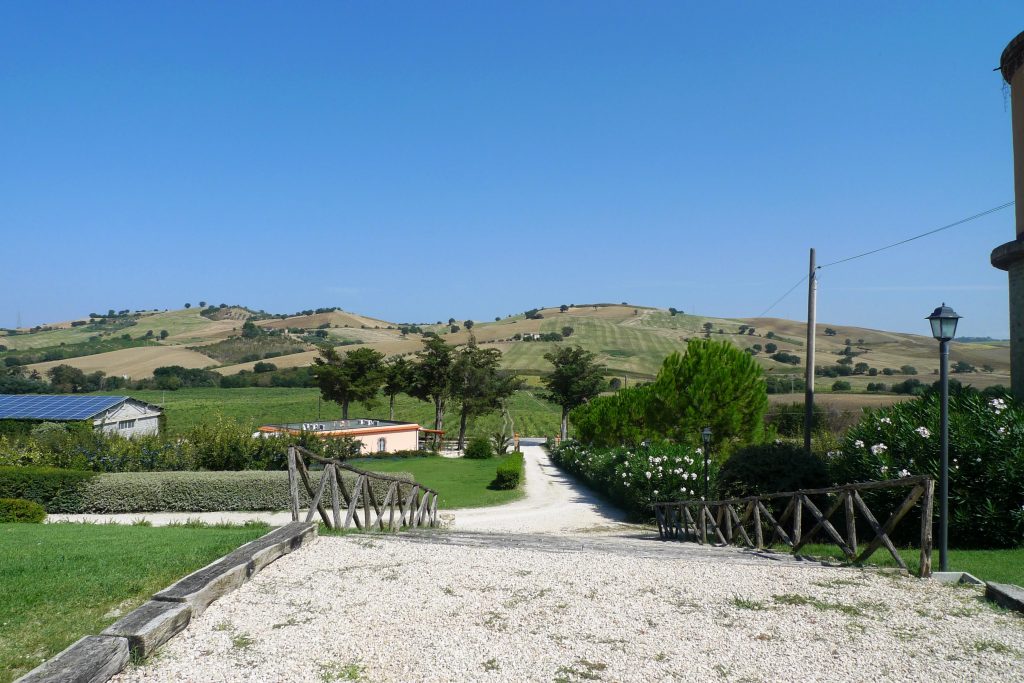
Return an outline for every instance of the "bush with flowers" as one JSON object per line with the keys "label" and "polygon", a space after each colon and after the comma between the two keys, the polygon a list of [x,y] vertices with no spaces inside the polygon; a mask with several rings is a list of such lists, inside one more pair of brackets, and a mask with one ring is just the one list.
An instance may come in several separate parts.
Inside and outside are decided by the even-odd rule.
{"label": "bush with flowers", "polygon": [[[959,547],[1015,547],[1024,544],[1024,407],[1007,396],[984,395],[969,389],[952,391],[949,402],[950,544]],[[938,480],[940,472],[939,396],[933,392],[919,398],[870,412],[859,424],[849,430],[840,450],[828,453],[829,469],[834,481],[840,483],[894,479],[914,475],[928,475]],[[906,489],[875,495],[882,507],[893,508]],[[899,526],[910,534],[914,525],[905,522]]]}
{"label": "bush with flowers", "polygon": [[[551,457],[560,467],[581,478],[593,489],[600,492],[639,520],[652,517],[651,503],[655,502],[699,498],[702,492],[701,478],[703,466],[702,451],[688,446],[661,443],[639,448],[597,448],[585,446],[576,441],[568,441],[551,449]],[[711,475],[713,479],[714,466],[713,462]]]}

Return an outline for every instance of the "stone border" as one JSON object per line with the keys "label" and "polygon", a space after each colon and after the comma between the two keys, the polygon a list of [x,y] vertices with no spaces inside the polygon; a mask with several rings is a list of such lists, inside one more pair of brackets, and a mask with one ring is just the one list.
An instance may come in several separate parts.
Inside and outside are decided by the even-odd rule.
{"label": "stone border", "polygon": [[146,658],[171,638],[186,628],[193,617],[198,617],[216,599],[231,592],[275,560],[315,540],[318,528],[318,523],[292,522],[238,548],[227,555],[181,579],[153,596],[150,600],[117,621],[97,636],[85,636],[61,652],[18,679],[14,683],[104,683],[124,669],[131,657]]}
{"label": "stone border", "polygon": [[1024,588],[1013,584],[986,582],[986,588],[985,597],[989,600],[994,602],[1003,608],[1013,610],[1020,612],[1024,612]]}

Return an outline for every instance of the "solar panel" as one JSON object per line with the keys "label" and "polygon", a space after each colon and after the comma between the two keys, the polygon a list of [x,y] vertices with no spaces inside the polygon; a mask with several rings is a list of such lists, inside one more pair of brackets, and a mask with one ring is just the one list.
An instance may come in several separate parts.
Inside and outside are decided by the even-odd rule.
{"label": "solar panel", "polygon": [[0,394],[0,419],[83,420],[88,419],[126,400],[127,396],[86,396],[64,395],[8,395]]}

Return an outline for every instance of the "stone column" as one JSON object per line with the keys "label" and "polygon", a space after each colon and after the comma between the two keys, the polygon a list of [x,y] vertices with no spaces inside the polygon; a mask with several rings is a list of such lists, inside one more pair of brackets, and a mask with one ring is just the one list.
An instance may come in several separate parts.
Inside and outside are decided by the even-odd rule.
{"label": "stone column", "polygon": [[991,262],[994,267],[1008,271],[1009,281],[1011,378],[1012,392],[1016,399],[1024,401],[1024,31],[1009,43],[1001,56],[1000,67],[1003,77],[1010,86],[1016,209],[1016,239],[994,249],[991,255]]}

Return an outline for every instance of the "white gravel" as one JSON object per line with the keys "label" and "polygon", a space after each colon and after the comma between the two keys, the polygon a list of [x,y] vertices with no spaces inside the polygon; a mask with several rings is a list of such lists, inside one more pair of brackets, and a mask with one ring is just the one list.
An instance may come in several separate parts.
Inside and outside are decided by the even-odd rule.
{"label": "white gravel", "polygon": [[[981,601],[979,591],[910,578],[856,570],[715,562],[696,559],[645,559],[591,551],[566,553],[411,542],[399,536],[371,536],[321,537],[313,545],[278,560],[233,594],[216,602],[151,661],[128,669],[113,681],[532,681],[819,680],[832,682],[874,680],[924,681],[1021,680],[1024,669],[1024,620],[1018,614],[996,612]],[[815,604],[780,604],[779,596]]]}

